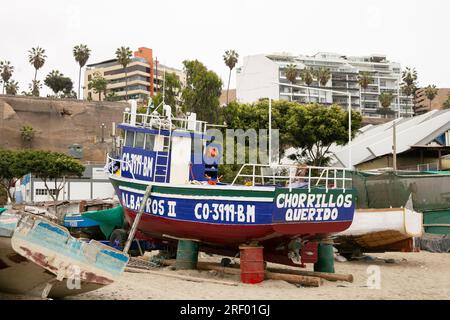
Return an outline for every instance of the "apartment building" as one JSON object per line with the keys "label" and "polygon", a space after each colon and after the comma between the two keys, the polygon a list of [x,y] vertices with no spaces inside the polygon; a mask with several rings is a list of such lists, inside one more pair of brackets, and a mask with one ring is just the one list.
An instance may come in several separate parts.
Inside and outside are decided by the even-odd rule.
{"label": "apartment building", "polygon": [[415,105],[415,113],[418,115],[423,114],[429,111],[434,110],[438,110],[443,109],[445,100],[446,102],[450,97],[450,88],[438,88],[438,92],[435,98],[431,101],[426,97],[425,90],[427,88],[422,88],[417,90],[416,94]]}
{"label": "apartment building", "polygon": [[134,53],[130,63],[125,70],[122,65],[119,64],[116,59],[112,59],[87,65],[84,78],[84,98],[95,101],[106,99],[104,94],[95,93],[93,89],[89,89],[88,84],[97,72],[108,81],[107,88],[106,97],[114,96],[114,100],[125,100],[126,96],[126,81],[128,78],[128,99],[136,99],[142,101],[154,96],[158,91],[162,91],[163,85],[164,73],[172,72],[175,73],[183,84],[185,83],[185,75],[181,70],[160,64],[157,59],[153,59],[153,50],[149,48],[141,47]]}
{"label": "apartment building", "polygon": [[[364,117],[381,117],[379,97],[382,92],[391,92],[394,98],[390,107],[396,116],[408,117],[413,115],[413,99],[402,95],[401,86],[401,76],[402,72],[400,63],[388,61],[385,55],[375,55],[356,57],[349,57],[333,53],[319,53],[313,56],[300,55],[296,56],[285,53],[278,54],[263,54],[244,57],[244,64],[237,69],[236,87],[237,85],[237,101],[250,103],[262,98],[266,98],[290,100],[302,103],[312,102],[328,105],[337,104],[347,108],[351,95],[351,104],[353,109],[361,112]],[[293,63],[298,69],[298,77],[295,84],[305,86],[300,76],[300,70],[307,68],[318,69],[322,67],[329,69],[331,74],[330,80],[324,87],[315,78],[309,88],[292,88],[284,84],[290,84],[285,75],[286,66]],[[362,89],[359,84],[358,79],[362,71],[370,74],[372,82],[367,89]],[[334,92],[323,92],[316,88],[332,90]]]}

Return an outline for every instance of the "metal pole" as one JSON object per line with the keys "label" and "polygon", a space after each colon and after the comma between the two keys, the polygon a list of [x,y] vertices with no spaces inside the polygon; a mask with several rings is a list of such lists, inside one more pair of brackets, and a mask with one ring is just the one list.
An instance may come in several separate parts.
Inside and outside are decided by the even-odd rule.
{"label": "metal pole", "polygon": [[397,171],[397,152],[396,147],[397,149],[396,138],[396,122],[394,119],[393,126],[393,167],[394,171]]}
{"label": "metal pole", "polygon": [[101,125],[102,133],[102,137],[101,142],[104,143],[105,142],[104,137],[104,133],[105,125],[103,122]]}
{"label": "metal pole", "polygon": [[269,159],[268,158],[269,164],[270,166],[272,162],[272,101],[269,97],[269,149],[268,153]]}
{"label": "metal pole", "polygon": [[150,184],[146,189],[143,199],[140,205],[139,210],[136,216],[132,226],[127,240],[123,251],[124,253],[128,253],[129,250],[131,246],[131,244],[135,236],[136,231],[145,208],[145,206],[150,195],[152,187]]}
{"label": "metal pole", "polygon": [[348,134],[348,149],[349,163],[348,168],[351,169],[352,167],[352,152],[351,148],[352,136],[352,123],[351,125],[352,119],[352,113],[351,98],[351,94],[348,94],[349,101],[348,106],[348,123],[349,127]]}

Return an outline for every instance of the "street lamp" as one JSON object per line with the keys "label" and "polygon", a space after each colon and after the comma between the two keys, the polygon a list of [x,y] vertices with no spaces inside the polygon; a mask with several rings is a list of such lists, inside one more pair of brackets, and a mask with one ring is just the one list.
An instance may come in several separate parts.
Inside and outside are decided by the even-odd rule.
{"label": "street lamp", "polygon": [[106,126],[103,122],[101,125],[102,132],[101,141],[103,143],[105,142],[104,137],[104,130]]}
{"label": "street lamp", "polygon": [[[351,116],[352,111],[351,100],[351,93],[328,89],[316,88],[312,88],[315,90],[326,92],[334,93],[343,94],[348,96],[348,127],[349,125],[348,134],[348,158],[349,156],[348,167],[350,169],[352,169],[352,152],[351,148],[352,136]],[[286,86],[294,88],[307,89],[312,89],[309,87],[305,86],[282,83],[277,82],[274,84]]]}

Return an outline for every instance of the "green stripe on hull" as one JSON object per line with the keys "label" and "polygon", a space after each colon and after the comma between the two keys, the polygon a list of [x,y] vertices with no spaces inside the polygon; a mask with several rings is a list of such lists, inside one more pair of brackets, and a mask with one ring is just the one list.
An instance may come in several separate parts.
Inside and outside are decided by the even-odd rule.
{"label": "green stripe on hull", "polygon": [[[212,186],[209,188],[188,188],[169,186],[162,186],[156,185],[152,187],[152,192],[156,193],[181,195],[212,196],[240,197],[274,198],[274,191],[262,191],[251,189],[247,190],[238,190],[230,189],[216,188]],[[125,181],[120,180],[110,179],[115,188],[119,186],[127,187],[139,190],[145,191],[147,185],[143,184]]]}

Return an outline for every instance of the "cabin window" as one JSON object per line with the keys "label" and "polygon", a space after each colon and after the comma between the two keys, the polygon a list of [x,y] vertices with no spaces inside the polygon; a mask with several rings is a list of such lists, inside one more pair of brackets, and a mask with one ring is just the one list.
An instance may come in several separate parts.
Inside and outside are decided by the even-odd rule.
{"label": "cabin window", "polygon": [[126,134],[125,146],[132,147],[134,146],[134,139],[135,133],[132,131],[127,131]]}
{"label": "cabin window", "polygon": [[169,152],[169,149],[170,137],[164,136],[163,141],[163,152]]}
{"label": "cabin window", "polygon": [[135,137],[135,142],[134,146],[137,148],[144,148],[144,142],[145,134],[141,132],[136,132]]}
{"label": "cabin window", "polygon": [[155,136],[150,134],[148,134],[146,135],[145,148],[146,150],[153,151],[155,142]]}

